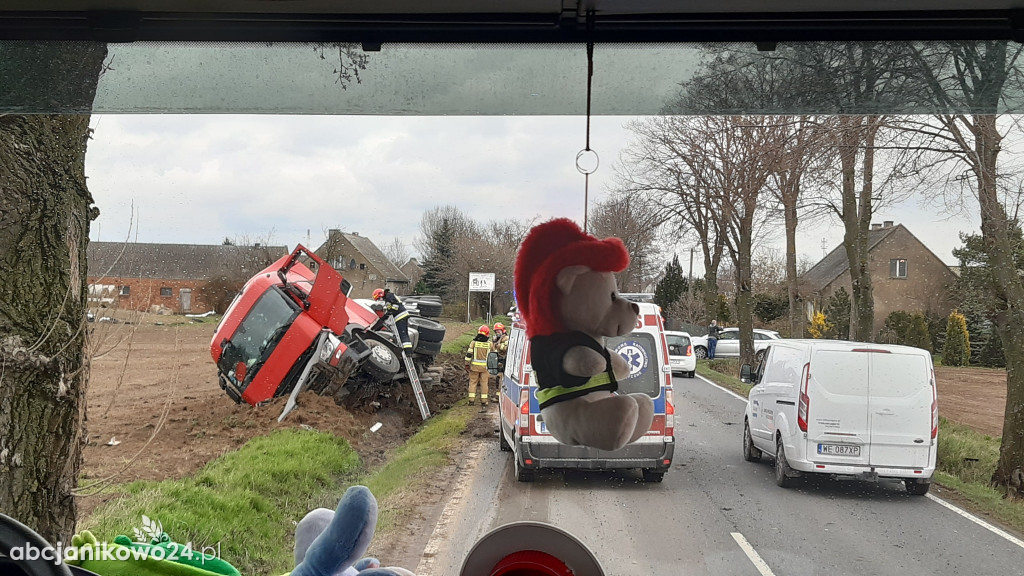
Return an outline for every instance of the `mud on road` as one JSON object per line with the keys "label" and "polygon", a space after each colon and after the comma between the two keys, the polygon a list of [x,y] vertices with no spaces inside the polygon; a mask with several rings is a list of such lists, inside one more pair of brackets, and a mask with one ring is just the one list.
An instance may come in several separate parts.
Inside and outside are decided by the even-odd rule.
{"label": "mud on road", "polygon": [[[281,428],[309,427],[347,438],[368,468],[382,462],[388,450],[401,444],[418,429],[422,421],[408,384],[394,388],[393,393],[378,397],[378,403],[346,408],[335,404],[331,398],[308,393],[300,394],[297,407],[280,425],[277,421],[287,398],[279,398],[261,408],[235,403],[219,388],[209,348],[214,322],[189,323],[178,317],[161,317],[168,325],[156,325],[151,318],[134,325],[98,326],[97,331],[107,331],[93,361],[87,396],[87,444],[84,449],[83,484],[114,475],[117,484],[138,480],[160,480],[193,474],[207,462],[244,444],[248,439]],[[461,369],[461,358],[448,358],[444,377],[424,391],[432,413],[450,407],[465,395],[467,377]],[[84,516],[111,496],[98,495],[78,497],[79,515]],[[383,424],[376,433],[369,430],[376,422]]]}

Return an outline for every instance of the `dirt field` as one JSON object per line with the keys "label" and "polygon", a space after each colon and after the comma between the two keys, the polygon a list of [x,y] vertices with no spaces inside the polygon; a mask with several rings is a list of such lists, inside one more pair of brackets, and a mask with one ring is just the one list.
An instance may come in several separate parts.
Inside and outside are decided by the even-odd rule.
{"label": "dirt field", "polygon": [[[280,425],[275,421],[287,399],[281,398],[259,408],[236,404],[218,387],[215,368],[208,350],[215,322],[188,323],[180,317],[147,317],[137,325],[95,325],[98,335],[108,335],[93,363],[88,395],[87,419],[88,443],[84,450],[83,483],[115,475],[117,484],[139,479],[158,480],[192,474],[207,462],[242,445],[247,439],[279,428],[310,427],[347,437],[368,467],[381,462],[387,452],[414,433],[421,421],[409,390],[399,398],[381,398],[381,407],[350,411],[334,404],[332,399],[308,393],[299,396],[299,405]],[[432,412],[447,408],[465,395],[465,375],[460,369],[447,370],[444,380],[425,392]],[[105,500],[104,496],[79,497],[80,515],[84,516]],[[378,432],[369,432],[376,421],[384,424]]]}
{"label": "dirt field", "polygon": [[984,434],[996,437],[1001,436],[1006,398],[1006,371],[1002,369],[970,368],[935,367],[938,390],[939,413],[949,420],[967,425]]}

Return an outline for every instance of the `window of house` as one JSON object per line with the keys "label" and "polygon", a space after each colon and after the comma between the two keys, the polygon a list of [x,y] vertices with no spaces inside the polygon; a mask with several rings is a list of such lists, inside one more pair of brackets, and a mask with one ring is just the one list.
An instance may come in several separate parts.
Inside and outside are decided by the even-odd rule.
{"label": "window of house", "polygon": [[361,270],[365,270],[366,266],[365,263],[360,263],[359,265],[359,269]]}
{"label": "window of house", "polygon": [[890,277],[895,278],[907,278],[907,259],[890,259]]}
{"label": "window of house", "polygon": [[126,285],[122,285],[120,289],[120,295],[122,296],[126,296],[130,295],[130,286]]}
{"label": "window of house", "polygon": [[171,297],[172,295],[172,288],[168,287],[161,287],[160,290],[160,296],[163,297]]}

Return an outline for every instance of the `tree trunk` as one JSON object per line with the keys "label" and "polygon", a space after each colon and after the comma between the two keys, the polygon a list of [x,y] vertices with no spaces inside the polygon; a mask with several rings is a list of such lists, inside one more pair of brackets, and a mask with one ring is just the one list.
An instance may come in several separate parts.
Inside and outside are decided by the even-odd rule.
{"label": "tree trunk", "polygon": [[803,316],[798,303],[799,288],[797,274],[796,231],[798,222],[797,205],[797,199],[799,195],[799,178],[794,182],[787,182],[788,187],[792,189],[783,192],[784,215],[786,242],[786,279],[789,308],[790,338],[803,338]]}
{"label": "tree trunk", "polygon": [[755,360],[753,341],[753,314],[751,294],[751,254],[753,227],[753,206],[748,206],[745,217],[740,221],[739,240],[739,250],[737,272],[737,292],[736,301],[740,342],[740,358],[741,364],[754,364]]}
{"label": "tree trunk", "polygon": [[[840,157],[842,176],[842,216],[844,227],[844,245],[847,255],[851,280],[851,299],[850,340],[869,342],[873,340],[874,306],[868,254],[869,247],[868,236],[872,214],[871,199],[871,173],[873,169],[873,158],[874,128],[863,126],[875,121],[864,117],[849,117],[841,120],[840,137]],[[864,151],[863,164],[863,187],[858,199],[855,180],[856,176],[857,152],[862,146]]]}
{"label": "tree trunk", "polygon": [[1005,307],[995,315],[996,330],[1002,340],[1007,366],[1007,395],[999,459],[992,480],[993,484],[1006,490],[1011,497],[1024,497],[1024,283],[1018,273],[1009,231],[1016,224],[1010,220],[998,197],[996,165],[1001,142],[996,124],[997,116],[974,116],[974,126],[976,167],[975,172],[978,181],[981,227],[988,264],[994,276],[997,296],[1005,302]]}
{"label": "tree trunk", "polygon": [[[85,115],[0,116],[0,509],[36,530],[51,543],[69,543],[75,527],[76,508],[72,489],[77,485],[85,434],[85,401],[89,364],[85,351],[85,310],[87,298],[86,252],[90,223],[98,214],[86,185],[84,164],[90,117]],[[32,43],[12,48],[39,60],[40,83],[27,88],[24,72],[14,77],[24,79],[21,89],[26,95],[46,83],[46,72],[61,66],[65,73],[62,80],[77,90],[65,101],[51,95],[61,106],[87,100],[90,106],[107,49],[101,44],[84,44],[59,52]]]}

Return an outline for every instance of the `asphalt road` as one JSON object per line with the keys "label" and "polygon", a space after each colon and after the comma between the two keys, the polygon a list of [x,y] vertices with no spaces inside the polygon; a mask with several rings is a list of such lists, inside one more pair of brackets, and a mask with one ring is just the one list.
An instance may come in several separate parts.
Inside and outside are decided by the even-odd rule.
{"label": "asphalt road", "polygon": [[740,451],[744,402],[703,380],[675,379],[677,449],[673,466],[661,484],[643,484],[637,472],[605,473],[592,472],[544,473],[532,484],[517,483],[513,477],[510,453],[500,452],[496,441],[481,447],[457,488],[447,516],[437,526],[429,556],[419,567],[421,576],[457,575],[470,546],[494,527],[518,520],[543,520],[569,531],[590,547],[610,575],[808,575],[1024,575],[1024,548],[925,497],[907,496],[901,483],[869,483],[820,479],[805,480],[795,489],[783,489],[774,485],[772,463],[767,456],[759,463],[743,462]]}

